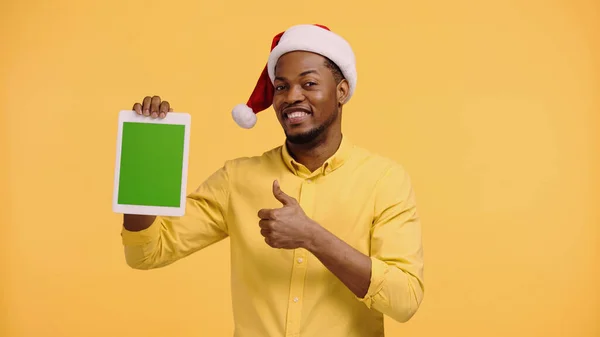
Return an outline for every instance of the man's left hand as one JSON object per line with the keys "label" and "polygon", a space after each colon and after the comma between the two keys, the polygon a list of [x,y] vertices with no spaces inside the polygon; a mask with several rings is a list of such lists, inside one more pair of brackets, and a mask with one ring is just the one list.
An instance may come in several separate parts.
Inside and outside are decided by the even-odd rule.
{"label": "man's left hand", "polygon": [[259,224],[261,229],[261,233],[265,238],[265,242],[270,246],[274,248],[292,249],[301,248],[307,248],[312,239],[314,230],[318,225],[304,213],[297,200],[282,191],[276,179],[273,184],[273,196],[282,203],[283,207],[275,209],[262,209],[257,213],[260,219]]}

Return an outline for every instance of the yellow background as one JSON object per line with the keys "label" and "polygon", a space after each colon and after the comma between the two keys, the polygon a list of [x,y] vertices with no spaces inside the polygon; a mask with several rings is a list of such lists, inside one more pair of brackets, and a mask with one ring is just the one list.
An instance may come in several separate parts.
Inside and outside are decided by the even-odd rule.
{"label": "yellow background", "polygon": [[420,312],[405,325],[386,320],[387,336],[541,336],[600,337],[599,163],[600,95],[600,3],[596,1],[365,1],[284,2],[262,1],[145,1],[5,0],[0,4],[2,191],[0,335],[13,337],[46,336],[232,336],[227,240],[164,269],[144,272],[131,270],[125,265],[119,233],[121,217],[111,211],[117,113],[148,95],[158,94],[193,117],[189,188],[194,188],[228,158],[257,154],[280,144],[284,138],[271,109],[260,113],[256,128],[242,131],[231,119],[230,108],[247,99],[265,63],[273,35],[295,23],[323,23],[349,39],[358,55],[358,91],[344,111],[344,132],[358,144],[402,162],[414,178],[424,229],[426,292]]}

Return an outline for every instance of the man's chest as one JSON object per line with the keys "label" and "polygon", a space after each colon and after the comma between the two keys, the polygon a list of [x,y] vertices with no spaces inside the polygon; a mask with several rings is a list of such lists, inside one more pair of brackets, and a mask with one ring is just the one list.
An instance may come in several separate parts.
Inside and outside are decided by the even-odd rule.
{"label": "man's chest", "polygon": [[374,216],[374,208],[376,179],[368,176],[350,179],[343,175],[320,176],[303,179],[292,175],[287,176],[265,176],[233,187],[228,210],[227,219],[230,236],[233,241],[248,247],[264,247],[264,239],[260,234],[258,211],[262,209],[275,209],[283,206],[273,195],[272,186],[273,180],[277,179],[283,192],[296,199],[306,215],[313,220],[344,241],[363,252],[368,253],[371,226]]}
{"label": "man's chest", "polygon": [[303,178],[290,174],[262,174],[251,179],[239,179],[231,187],[230,200],[226,212],[226,216],[231,248],[232,276],[233,280],[244,280],[239,283],[245,293],[260,294],[259,298],[277,298],[282,308],[287,305],[287,295],[293,296],[303,288],[305,283],[311,285],[312,293],[304,300],[328,298],[330,292],[342,291],[344,289],[336,278],[307,249],[275,249],[268,245],[261,233],[258,214],[261,209],[274,209],[284,207],[273,194],[273,181],[277,179],[283,192],[297,200],[304,213],[310,218],[342,240],[363,253],[370,255],[371,229],[375,210],[377,176],[372,174],[361,175],[360,172],[346,172],[340,171],[334,174]]}

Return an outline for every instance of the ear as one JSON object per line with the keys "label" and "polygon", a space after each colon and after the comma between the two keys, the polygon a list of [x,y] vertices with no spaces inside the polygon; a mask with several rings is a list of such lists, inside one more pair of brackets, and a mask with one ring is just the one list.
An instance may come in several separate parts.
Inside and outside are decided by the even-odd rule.
{"label": "ear", "polygon": [[349,91],[349,84],[347,80],[343,79],[337,86],[337,95],[338,105],[342,105],[346,103],[348,97]]}

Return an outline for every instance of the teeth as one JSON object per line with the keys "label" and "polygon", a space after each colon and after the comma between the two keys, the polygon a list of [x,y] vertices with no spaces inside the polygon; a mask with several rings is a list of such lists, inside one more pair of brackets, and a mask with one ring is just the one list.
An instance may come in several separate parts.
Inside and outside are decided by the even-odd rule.
{"label": "teeth", "polygon": [[298,111],[290,113],[286,116],[288,116],[288,118],[297,118],[302,117],[308,115],[306,112],[301,111]]}

